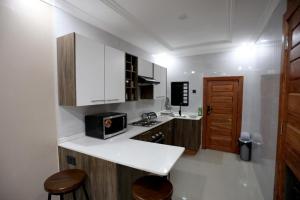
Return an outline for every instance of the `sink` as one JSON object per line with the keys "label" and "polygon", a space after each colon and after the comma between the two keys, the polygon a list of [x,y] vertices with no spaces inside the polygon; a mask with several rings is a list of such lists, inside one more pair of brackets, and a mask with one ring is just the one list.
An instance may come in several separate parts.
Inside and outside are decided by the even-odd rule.
{"label": "sink", "polygon": [[181,115],[181,116],[178,114],[173,114],[174,117],[179,118],[187,118],[189,116],[185,115]]}

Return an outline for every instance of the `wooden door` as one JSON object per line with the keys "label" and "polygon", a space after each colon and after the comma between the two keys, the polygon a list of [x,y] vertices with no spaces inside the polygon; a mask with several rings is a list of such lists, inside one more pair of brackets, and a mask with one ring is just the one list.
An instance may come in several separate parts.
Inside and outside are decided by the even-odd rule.
{"label": "wooden door", "polygon": [[280,104],[279,123],[277,149],[276,178],[274,199],[279,200],[285,199],[285,196],[288,188],[284,188],[286,179],[285,174],[287,166],[291,170],[297,179],[300,180],[300,0],[288,0],[287,12],[284,16],[284,35],[283,56],[281,72]]}
{"label": "wooden door", "polygon": [[116,103],[125,102],[125,88],[124,90],[125,84],[125,52],[119,50],[108,46],[105,46],[105,103],[109,104],[110,103]]}
{"label": "wooden door", "polygon": [[203,148],[207,148],[217,150],[229,152],[238,152],[238,139],[240,134],[241,128],[242,108],[243,86],[243,77],[212,77],[210,78],[204,78],[204,88],[203,105],[204,117],[203,144]]}

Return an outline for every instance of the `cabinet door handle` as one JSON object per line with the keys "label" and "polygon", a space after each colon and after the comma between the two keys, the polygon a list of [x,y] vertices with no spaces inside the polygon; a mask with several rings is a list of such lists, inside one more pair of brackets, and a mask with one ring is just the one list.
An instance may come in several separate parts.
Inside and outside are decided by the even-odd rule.
{"label": "cabinet door handle", "polygon": [[92,103],[99,102],[104,102],[106,100],[91,100]]}
{"label": "cabinet door handle", "polygon": [[105,100],[108,101],[118,101],[120,99],[108,99],[110,100]]}

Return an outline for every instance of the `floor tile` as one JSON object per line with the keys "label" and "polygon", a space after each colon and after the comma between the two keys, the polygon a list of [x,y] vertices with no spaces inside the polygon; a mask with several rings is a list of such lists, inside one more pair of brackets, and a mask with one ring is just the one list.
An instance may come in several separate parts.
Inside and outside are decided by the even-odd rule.
{"label": "floor tile", "polygon": [[201,150],[194,156],[189,156],[185,155],[178,160],[171,172],[171,179],[174,189],[173,199],[176,200],[263,200],[258,183],[253,170],[253,166],[251,162],[245,162],[240,160],[238,156],[234,154],[210,150]]}

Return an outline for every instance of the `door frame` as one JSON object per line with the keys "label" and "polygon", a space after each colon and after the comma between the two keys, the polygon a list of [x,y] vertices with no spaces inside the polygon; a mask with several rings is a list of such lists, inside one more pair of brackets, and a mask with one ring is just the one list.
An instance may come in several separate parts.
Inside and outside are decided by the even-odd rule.
{"label": "door frame", "polygon": [[[202,145],[202,149],[206,149],[207,147],[206,141],[207,127],[207,101],[206,97],[208,92],[208,82],[211,81],[238,81],[238,105],[237,124],[237,128],[236,132],[237,134],[236,138],[239,138],[240,136],[242,124],[242,118],[243,98],[243,87],[244,77],[242,76],[225,76],[221,77],[204,77],[203,80],[203,122]],[[238,144],[236,150],[235,148],[235,153],[239,153],[239,149]]]}

